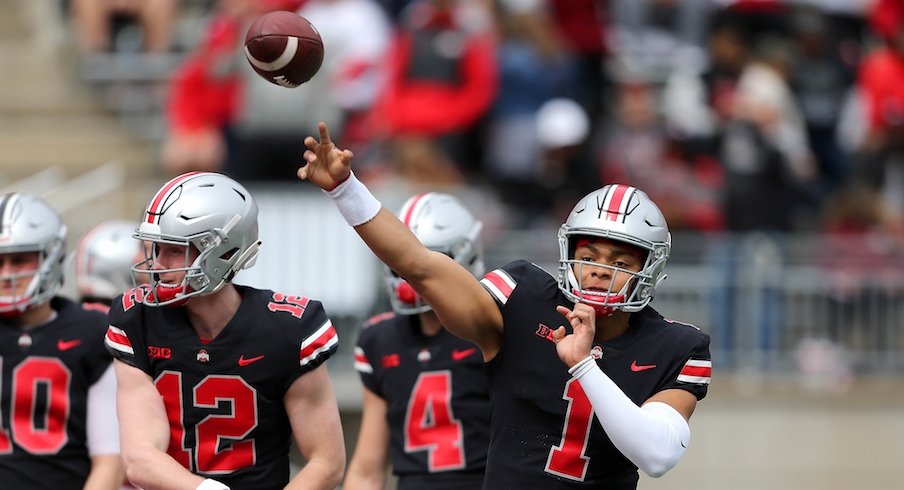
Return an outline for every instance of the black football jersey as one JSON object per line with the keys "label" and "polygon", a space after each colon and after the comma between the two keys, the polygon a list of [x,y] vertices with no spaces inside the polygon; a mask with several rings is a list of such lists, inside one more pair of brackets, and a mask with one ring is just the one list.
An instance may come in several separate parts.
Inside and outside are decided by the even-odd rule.
{"label": "black football jersey", "polygon": [[68,299],[57,297],[50,301],[58,316],[45,325],[24,331],[0,320],[0,364],[2,368],[0,412],[0,488],[55,489],[82,489],[90,471],[90,458],[86,444],[87,430],[86,426],[88,391],[110,365],[111,358],[102,345],[106,325],[103,313],[87,311]]}
{"label": "black football jersey", "polygon": [[212,341],[202,342],[189,324],[183,308],[151,307],[141,304],[142,290],[133,288],[115,301],[110,309],[106,345],[114,357],[147,373],[153,380],[166,408],[170,425],[169,455],[194,473],[221,481],[232,488],[282,488],[289,480],[289,452],[292,430],[283,403],[284,396],[291,384],[300,376],[325,362],[337,349],[339,337],[319,301],[241,286],[236,286],[243,297],[239,309],[220,334]]}
{"label": "black football jersey", "polygon": [[[490,445],[484,489],[556,488],[635,489],[639,478],[636,466],[621,454],[607,437],[579,383],[572,378],[558,356],[551,335],[556,328],[563,325],[570,331],[570,324],[555,309],[557,305],[574,306],[560,291],[556,280],[537,266],[525,261],[518,261],[486,274],[481,283],[495,298],[504,318],[504,337],[501,351],[486,365],[493,397]],[[709,336],[693,326],[667,320],[649,306],[631,316],[628,330],[618,338],[595,344],[591,351],[601,368],[638,406],[657,392],[667,389],[683,389],[702,399],[707,393],[711,367]]]}
{"label": "black football jersey", "polygon": [[397,315],[386,312],[367,321],[360,333],[355,352],[355,366],[365,387],[385,400],[387,405],[387,423],[391,433],[390,456],[394,473],[403,478],[407,476],[435,474],[436,478],[418,479],[433,488],[450,478],[449,472],[471,473],[481,482],[487,452],[489,428],[489,390],[481,352],[476,346],[455,336],[444,329],[434,336],[426,336],[420,331],[418,315]]}

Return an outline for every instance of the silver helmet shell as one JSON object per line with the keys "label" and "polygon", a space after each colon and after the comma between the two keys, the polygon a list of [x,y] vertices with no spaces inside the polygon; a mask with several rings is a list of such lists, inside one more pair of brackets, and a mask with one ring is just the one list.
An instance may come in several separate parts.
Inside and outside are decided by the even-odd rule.
{"label": "silver helmet shell", "polygon": [[[482,225],[458,199],[448,194],[432,192],[413,196],[406,201],[399,212],[399,218],[414,234],[426,248],[447,255],[470,271],[477,277],[484,274],[483,247],[479,237]],[[399,314],[414,314],[430,311],[431,307],[416,294],[408,283],[388,268],[385,268],[385,279],[393,310]]]}
{"label": "silver helmet shell", "polygon": [[37,273],[25,275],[0,276],[1,280],[30,280],[29,284],[24,293],[16,297],[0,297],[0,312],[5,313],[21,312],[31,305],[40,304],[52,298],[62,286],[64,278],[64,264],[66,257],[67,228],[58,213],[39,197],[24,193],[10,193],[0,197],[0,254],[39,251],[39,265]]}
{"label": "silver helmet shell", "polygon": [[81,238],[76,249],[75,270],[77,293],[81,299],[111,300],[134,286],[131,272],[131,268],[144,252],[140,241],[133,238],[138,223],[122,220],[110,220],[96,225]]}
{"label": "silver helmet shell", "polygon": [[[558,232],[560,254],[558,283],[561,291],[572,301],[586,303],[596,306],[631,312],[638,311],[649,304],[657,287],[665,277],[664,269],[670,253],[671,237],[663,214],[646,193],[634,187],[618,184],[610,184],[588,194],[577,203]],[[581,237],[602,238],[630,244],[648,252],[645,261],[640,271],[634,272],[573,259],[577,239]],[[603,302],[598,294],[585,294],[574,268],[587,266],[609,267],[619,273],[626,273],[632,276],[623,291],[610,291]]]}
{"label": "silver helmet shell", "polygon": [[[142,301],[149,306],[161,306],[184,302],[194,296],[210,294],[219,290],[241,270],[253,266],[261,243],[258,238],[258,207],[252,196],[241,184],[223,174],[208,172],[190,172],[176,177],[165,184],[152,198],[134,237],[152,244],[161,243],[186,246],[186,257],[190,245],[200,252],[195,260],[181,268],[152,271],[156,273],[184,271],[185,277],[175,294],[165,294],[167,287],[161,287],[157,274],[150,274],[150,293]],[[151,246],[148,259],[132,267],[133,277],[144,277],[153,263],[153,255],[155,247]]]}

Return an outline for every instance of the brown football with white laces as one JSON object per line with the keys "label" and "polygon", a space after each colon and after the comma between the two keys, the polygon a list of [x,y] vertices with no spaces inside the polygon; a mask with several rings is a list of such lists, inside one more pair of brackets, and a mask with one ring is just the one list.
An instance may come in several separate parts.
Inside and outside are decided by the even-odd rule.
{"label": "brown football with white laces", "polygon": [[245,54],[253,69],[262,77],[270,82],[284,87],[295,88],[311,79],[318,71],[322,63],[324,55],[323,41],[317,29],[305,18],[293,12],[287,11],[273,11],[260,16],[248,29],[245,40]]}

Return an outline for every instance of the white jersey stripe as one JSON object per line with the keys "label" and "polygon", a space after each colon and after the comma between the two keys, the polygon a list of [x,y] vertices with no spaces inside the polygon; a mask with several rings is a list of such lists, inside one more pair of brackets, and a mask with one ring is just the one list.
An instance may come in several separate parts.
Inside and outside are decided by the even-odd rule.
{"label": "white jersey stripe", "polygon": [[[134,349],[129,345],[119,342],[115,340],[109,335],[105,335],[105,345],[115,350],[133,355],[134,355]],[[128,338],[124,331],[116,327],[108,326],[109,330],[116,334]]]}
{"label": "white jersey stripe", "polygon": [[328,351],[331,348],[338,343],[338,335],[332,335],[329,339],[324,345],[319,348],[315,350],[309,355],[305,357],[300,360],[300,366],[303,367],[317,358],[320,353]]}

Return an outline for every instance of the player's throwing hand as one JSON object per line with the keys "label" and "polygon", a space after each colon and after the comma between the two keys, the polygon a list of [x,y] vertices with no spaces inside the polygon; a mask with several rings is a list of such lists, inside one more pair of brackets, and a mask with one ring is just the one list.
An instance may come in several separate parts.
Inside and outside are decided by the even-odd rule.
{"label": "player's throwing hand", "polygon": [[297,170],[297,177],[302,180],[308,180],[326,191],[331,191],[348,179],[351,172],[350,165],[354,155],[350,150],[340,150],[331,140],[328,128],[324,122],[319,122],[318,127],[320,138],[318,142],[312,135],[305,138],[304,143],[307,148],[304,154],[305,165]]}
{"label": "player's throwing hand", "polygon": [[570,368],[588,356],[595,336],[595,311],[592,306],[582,303],[577,303],[573,310],[561,305],[556,306],[556,310],[568,320],[572,327],[574,333],[566,335],[566,328],[562,326],[555,330],[553,334],[557,352],[561,360]]}

